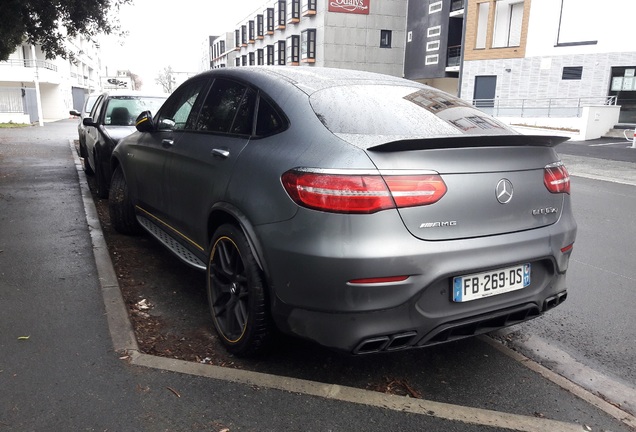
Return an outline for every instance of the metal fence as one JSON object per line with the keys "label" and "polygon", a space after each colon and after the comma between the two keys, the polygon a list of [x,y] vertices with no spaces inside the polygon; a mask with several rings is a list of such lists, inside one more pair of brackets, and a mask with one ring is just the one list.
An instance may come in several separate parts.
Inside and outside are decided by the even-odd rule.
{"label": "metal fence", "polygon": [[41,68],[48,69],[53,71],[57,71],[57,66],[50,62],[45,61],[41,60],[23,59],[11,59],[4,61],[0,62],[0,66],[26,67],[31,68],[36,67],[36,66]]}
{"label": "metal fence", "polygon": [[23,113],[25,112],[23,100],[23,92],[21,88],[2,87],[0,90],[0,113]]}
{"label": "metal fence", "polygon": [[477,99],[473,100],[473,105],[480,110],[490,115],[502,117],[581,117],[584,106],[607,105],[616,105],[616,96],[607,96],[604,97],[562,98],[552,98],[530,99],[526,98],[514,99]]}

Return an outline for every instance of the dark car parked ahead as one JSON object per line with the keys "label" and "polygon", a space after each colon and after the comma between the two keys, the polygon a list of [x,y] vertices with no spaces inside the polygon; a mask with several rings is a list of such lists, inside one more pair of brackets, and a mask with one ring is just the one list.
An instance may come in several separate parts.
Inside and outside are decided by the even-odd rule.
{"label": "dark car parked ahead", "polygon": [[[112,173],[110,167],[110,157],[113,150],[120,139],[132,133],[135,129],[134,125],[136,117],[142,112],[148,110],[156,112],[167,97],[166,95],[156,95],[127,91],[103,92],[96,100],[89,116],[82,120],[85,130],[84,166],[88,174],[95,174],[97,195],[105,199],[108,195],[109,185]],[[80,152],[83,150],[80,143]]]}
{"label": "dark car parked ahead", "polygon": [[246,67],[213,70],[191,78],[178,88],[153,118],[146,112],[137,120],[137,132],[122,140],[113,152],[113,175],[109,201],[111,220],[117,230],[131,234],[141,226],[188,264],[207,272],[207,291],[214,326],[229,351],[241,355],[253,354],[268,344],[274,327],[330,347],[358,354],[421,347],[475,335],[536,317],[566,300],[566,273],[577,230],[570,206],[570,178],[553,147],[564,139],[558,137],[521,135],[462,100],[416,82],[367,72],[305,67]]}
{"label": "dark car parked ahead", "polygon": [[89,116],[91,111],[100,95],[101,94],[96,93],[87,95],[85,100],[81,111],[75,110],[70,110],[69,112],[71,115],[79,117],[78,130],[79,145],[80,155],[83,159],[87,157],[86,153],[86,149],[85,136],[86,127],[83,123],[83,119]]}

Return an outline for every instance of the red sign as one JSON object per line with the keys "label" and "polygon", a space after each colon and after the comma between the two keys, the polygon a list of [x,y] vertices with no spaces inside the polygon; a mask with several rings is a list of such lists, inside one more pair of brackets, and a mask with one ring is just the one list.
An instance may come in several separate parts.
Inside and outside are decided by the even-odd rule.
{"label": "red sign", "polygon": [[328,9],[329,12],[339,12],[343,13],[364,14],[369,15],[369,10],[370,0],[328,0],[329,4]]}

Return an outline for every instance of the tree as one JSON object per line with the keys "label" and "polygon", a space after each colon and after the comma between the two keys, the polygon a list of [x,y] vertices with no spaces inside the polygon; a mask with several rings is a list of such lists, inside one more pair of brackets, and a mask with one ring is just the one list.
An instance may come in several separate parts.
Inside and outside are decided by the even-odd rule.
{"label": "tree", "polygon": [[139,76],[129,70],[127,72],[126,70],[126,75],[130,77],[132,82],[132,90],[141,90],[143,83],[143,81],[140,76]]}
{"label": "tree", "polygon": [[97,0],[93,1],[71,0],[1,0],[0,5],[0,14],[2,21],[0,28],[0,61],[7,60],[10,54],[14,52],[17,47],[25,41],[30,44],[38,44],[45,53],[47,60],[59,56],[65,58],[73,58],[75,53],[69,51],[65,44],[66,38],[81,35],[94,42],[97,35],[101,33],[106,34],[116,33],[120,31],[118,20],[111,14],[118,11],[121,5],[128,4],[133,0]]}
{"label": "tree", "polygon": [[164,91],[167,93],[171,93],[175,84],[175,79],[173,76],[174,72],[171,66],[166,66],[159,74],[155,80],[156,83],[162,86]]}

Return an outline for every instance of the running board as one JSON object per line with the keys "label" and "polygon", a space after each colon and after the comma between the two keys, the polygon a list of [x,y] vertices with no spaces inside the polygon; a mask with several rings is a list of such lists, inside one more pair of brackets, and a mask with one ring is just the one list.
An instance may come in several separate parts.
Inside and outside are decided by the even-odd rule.
{"label": "running board", "polygon": [[137,214],[137,219],[141,226],[186,264],[200,270],[206,270],[206,265],[194,254],[175,239],[155,224],[143,216]]}

